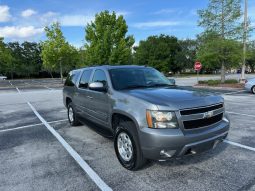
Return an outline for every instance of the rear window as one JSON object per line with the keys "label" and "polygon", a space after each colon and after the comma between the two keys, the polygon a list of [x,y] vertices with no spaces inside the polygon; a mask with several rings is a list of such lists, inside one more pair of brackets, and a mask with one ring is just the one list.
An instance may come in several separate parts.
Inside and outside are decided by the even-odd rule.
{"label": "rear window", "polygon": [[71,71],[68,75],[67,77],[64,85],[67,86],[74,86],[74,85],[78,79],[80,72],[81,71]]}

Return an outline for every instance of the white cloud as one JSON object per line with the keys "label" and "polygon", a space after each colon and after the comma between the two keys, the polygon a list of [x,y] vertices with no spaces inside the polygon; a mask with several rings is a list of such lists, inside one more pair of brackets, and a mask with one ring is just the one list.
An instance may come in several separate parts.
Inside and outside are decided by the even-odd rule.
{"label": "white cloud", "polygon": [[39,22],[38,24],[42,25],[46,26],[44,25],[48,25],[53,22],[56,22],[59,15],[59,13],[54,12],[50,11],[48,12],[47,12],[41,15],[38,21],[36,22],[40,21]]}
{"label": "white cloud", "polygon": [[58,20],[61,24],[63,26],[80,26],[84,27],[89,23],[94,20],[94,16],[88,15],[62,15],[64,16],[60,16]]}
{"label": "white cloud", "polygon": [[28,17],[29,17],[37,13],[35,10],[31,9],[27,9],[21,12],[21,16],[25,18]]}
{"label": "white cloud", "polygon": [[[79,26],[84,27],[89,23],[95,19],[95,13],[91,13],[87,14],[83,14],[85,15],[80,14],[66,15],[61,15],[55,16],[56,20],[60,22],[62,26],[68,26],[66,27],[73,26]],[[122,16],[126,16],[132,13],[125,11],[117,11],[116,14],[117,16],[124,15]]]}
{"label": "white cloud", "polygon": [[126,16],[131,14],[131,12],[125,11],[117,11],[116,14],[118,16],[123,15],[121,16]]}
{"label": "white cloud", "polygon": [[3,26],[5,27],[0,27],[0,36],[6,38],[21,39],[25,39],[33,37],[43,33],[44,29],[42,28],[36,28],[33,26]]}
{"label": "white cloud", "polygon": [[54,22],[60,22],[61,26],[69,27],[72,26],[80,26],[85,27],[87,23],[88,23],[94,20],[94,14],[88,15],[90,14],[85,15],[79,14],[73,14],[61,15],[60,13],[54,12],[49,11],[49,12],[42,14],[39,19],[40,22],[37,21],[38,24],[45,26],[50,24]]}
{"label": "white cloud", "polygon": [[160,10],[153,13],[154,14],[158,14],[156,15],[161,14],[170,14],[179,12],[179,10],[175,9],[162,9]]}
{"label": "white cloud", "polygon": [[4,5],[0,5],[0,22],[7,22],[11,20],[11,15],[9,11],[10,8],[8,6]]}
{"label": "white cloud", "polygon": [[172,21],[153,21],[151,22],[141,22],[133,24],[133,27],[140,28],[145,28],[160,27],[175,26],[182,24],[180,22]]}

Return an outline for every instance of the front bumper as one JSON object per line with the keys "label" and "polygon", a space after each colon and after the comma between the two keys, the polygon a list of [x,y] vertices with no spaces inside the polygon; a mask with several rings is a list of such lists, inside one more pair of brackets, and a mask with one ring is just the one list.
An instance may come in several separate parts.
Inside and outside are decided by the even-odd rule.
{"label": "front bumper", "polygon": [[245,85],[245,89],[249,91],[251,91],[252,85],[253,84],[247,83]]}
{"label": "front bumper", "polygon": [[222,121],[209,127],[195,130],[183,131],[180,129],[158,129],[142,128],[140,132],[140,142],[142,151],[145,158],[157,160],[164,160],[184,156],[186,155],[200,153],[215,147],[217,144],[227,137],[228,132],[230,124],[228,120],[222,120]]}

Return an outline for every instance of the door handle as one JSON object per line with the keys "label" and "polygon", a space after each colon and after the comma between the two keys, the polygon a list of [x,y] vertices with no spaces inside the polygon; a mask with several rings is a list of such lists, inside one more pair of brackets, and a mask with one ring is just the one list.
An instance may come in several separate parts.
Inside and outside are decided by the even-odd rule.
{"label": "door handle", "polygon": [[92,99],[94,98],[90,96],[86,96],[87,98]]}

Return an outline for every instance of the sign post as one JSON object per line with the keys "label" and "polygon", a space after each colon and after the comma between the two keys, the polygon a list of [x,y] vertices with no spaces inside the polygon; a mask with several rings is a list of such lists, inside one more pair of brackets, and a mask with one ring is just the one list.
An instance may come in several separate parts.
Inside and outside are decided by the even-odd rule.
{"label": "sign post", "polygon": [[194,65],[194,69],[197,73],[197,84],[199,82],[198,78],[199,74],[200,69],[201,71],[202,65],[199,61],[196,61]]}

